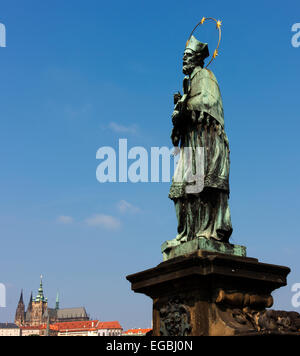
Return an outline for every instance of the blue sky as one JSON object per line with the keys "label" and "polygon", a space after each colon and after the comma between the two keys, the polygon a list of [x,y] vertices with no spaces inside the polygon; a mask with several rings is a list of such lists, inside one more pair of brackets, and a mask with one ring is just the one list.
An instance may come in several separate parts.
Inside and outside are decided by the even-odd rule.
{"label": "blue sky", "polygon": [[[129,147],[142,145],[148,149],[152,146],[172,146],[169,138],[171,130],[172,94],[182,87],[181,59],[187,37],[197,22],[205,15],[223,20],[223,36],[219,56],[211,67],[218,79],[224,102],[226,129],[231,144],[231,209],[234,231],[232,242],[248,246],[248,255],[269,263],[286,265],[292,268],[287,287],[275,292],[275,307],[291,310],[291,285],[300,281],[299,174],[299,132],[300,128],[299,105],[300,48],[291,47],[292,25],[300,22],[300,6],[298,1],[276,2],[255,0],[251,2],[229,1],[200,2],[196,1],[125,1],[102,2],[94,0],[72,1],[2,0],[0,7],[0,20],[7,28],[7,48],[0,48],[0,100],[1,116],[0,145],[1,151],[0,204],[0,282],[7,286],[7,308],[0,310],[0,321],[12,321],[21,288],[24,288],[26,304],[32,289],[36,295],[40,274],[44,274],[45,292],[50,304],[55,305],[56,290],[60,290],[62,307],[85,306],[91,317],[107,320],[119,320],[124,328],[151,326],[151,302],[149,298],[132,293],[125,276],[154,266],[161,262],[160,246],[164,241],[176,237],[176,221],[172,203],[168,199],[169,183],[101,184],[96,180],[96,151],[103,146],[117,147],[119,138],[127,138]],[[213,25],[195,33],[200,40],[209,42],[211,53],[218,39]],[[95,215],[103,217],[97,225],[89,223]]]}

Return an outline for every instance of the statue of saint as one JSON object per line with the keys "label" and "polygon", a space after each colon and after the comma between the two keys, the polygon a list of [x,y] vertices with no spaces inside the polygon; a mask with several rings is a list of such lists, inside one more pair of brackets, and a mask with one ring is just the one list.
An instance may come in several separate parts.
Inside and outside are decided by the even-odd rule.
{"label": "statue of saint", "polygon": [[[212,72],[204,67],[204,61],[209,55],[208,44],[199,42],[193,35],[187,43],[183,58],[183,72],[186,76],[183,82],[183,96],[179,93],[174,95],[174,102],[175,106],[172,118],[174,127],[171,138],[174,146],[180,152],[180,156],[171,187],[169,197],[174,201],[178,223],[178,234],[175,240],[171,240],[174,245],[198,238],[203,238],[228,243],[233,230],[228,202],[229,198],[229,182],[230,156],[229,143],[224,128],[224,116],[222,100],[217,80]],[[188,172],[192,172],[194,177],[201,176],[201,171],[200,167],[202,167],[203,182],[201,191],[190,189],[195,184],[188,179]]]}

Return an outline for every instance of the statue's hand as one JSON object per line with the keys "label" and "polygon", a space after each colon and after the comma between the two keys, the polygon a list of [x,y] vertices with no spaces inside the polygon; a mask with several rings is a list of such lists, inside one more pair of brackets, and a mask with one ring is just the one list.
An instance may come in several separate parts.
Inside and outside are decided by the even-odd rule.
{"label": "statue's hand", "polygon": [[182,97],[181,93],[179,92],[178,92],[174,94],[174,104],[175,106]]}
{"label": "statue's hand", "polygon": [[174,110],[172,116],[172,121],[174,126],[176,126],[177,122],[178,124],[179,116],[180,112],[178,110]]}
{"label": "statue's hand", "polygon": [[171,139],[174,147],[180,146],[179,145],[180,139],[180,135],[177,129],[175,129],[175,126],[172,131]]}
{"label": "statue's hand", "polygon": [[177,146],[175,146],[173,151],[172,154],[173,156],[177,156],[180,152],[180,148]]}

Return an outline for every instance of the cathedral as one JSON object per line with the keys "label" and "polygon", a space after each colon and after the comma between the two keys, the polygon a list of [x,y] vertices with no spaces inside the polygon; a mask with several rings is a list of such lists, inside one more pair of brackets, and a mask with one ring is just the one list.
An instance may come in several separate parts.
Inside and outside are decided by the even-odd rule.
{"label": "cathedral", "polygon": [[71,308],[59,309],[59,299],[58,295],[57,295],[55,308],[48,308],[48,300],[44,296],[42,277],[41,278],[40,285],[37,297],[33,298],[32,293],[29,302],[27,309],[25,311],[25,305],[23,299],[23,290],[21,293],[20,299],[17,308],[15,318],[15,324],[19,326],[38,326],[44,324],[51,324],[61,322],[84,321],[88,321],[89,318],[84,307],[75,308]]}

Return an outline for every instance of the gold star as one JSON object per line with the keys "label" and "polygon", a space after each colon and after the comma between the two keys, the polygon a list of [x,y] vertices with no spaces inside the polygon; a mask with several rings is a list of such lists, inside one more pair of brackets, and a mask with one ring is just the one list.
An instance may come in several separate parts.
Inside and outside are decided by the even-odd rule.
{"label": "gold star", "polygon": [[200,23],[203,24],[205,22],[206,18],[204,17],[203,17]]}
{"label": "gold star", "polygon": [[217,23],[217,30],[218,28],[219,30],[222,25],[222,21],[218,20]]}
{"label": "gold star", "polygon": [[218,51],[217,48],[214,52],[213,56],[214,60],[218,55]]}

